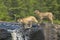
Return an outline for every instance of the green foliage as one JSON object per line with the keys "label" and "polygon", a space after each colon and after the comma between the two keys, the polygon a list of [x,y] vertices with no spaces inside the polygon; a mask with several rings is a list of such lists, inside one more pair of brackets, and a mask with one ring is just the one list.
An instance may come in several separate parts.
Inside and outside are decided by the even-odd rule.
{"label": "green foliage", "polygon": [[38,9],[39,10],[43,12],[45,12],[49,11],[53,13],[55,17],[55,19],[60,20],[60,0],[0,0],[0,20],[11,21],[12,20],[16,20],[18,18],[23,18],[28,16],[32,16],[30,15],[37,17],[38,20],[38,16],[34,14],[34,10]]}
{"label": "green foliage", "polygon": [[59,24],[60,26],[60,20],[54,20],[54,21],[55,24]]}

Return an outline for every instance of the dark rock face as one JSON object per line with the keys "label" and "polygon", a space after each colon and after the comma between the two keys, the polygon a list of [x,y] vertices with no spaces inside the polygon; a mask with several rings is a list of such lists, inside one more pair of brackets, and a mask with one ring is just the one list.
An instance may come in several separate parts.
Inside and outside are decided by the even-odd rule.
{"label": "dark rock face", "polygon": [[25,29],[25,40],[44,40],[45,39],[44,36],[43,29],[39,29],[38,27],[33,27],[29,29]]}
{"label": "dark rock face", "polygon": [[42,31],[40,29],[39,31],[35,32],[30,35],[30,40],[45,40],[44,37],[44,35]]}
{"label": "dark rock face", "polygon": [[4,40],[8,38],[9,37],[11,37],[11,35],[7,30],[1,29],[0,30],[0,40]]}
{"label": "dark rock face", "polygon": [[[7,31],[9,30],[7,29],[12,30],[16,30],[17,35],[18,34],[17,40],[19,40],[18,37],[19,37],[19,33],[22,39],[19,39],[22,40],[60,40],[59,37],[60,39],[60,26],[56,24],[46,23],[42,23],[38,25],[37,23],[33,23],[32,26],[32,28],[28,28],[26,29],[25,30],[24,25],[16,23],[10,23],[2,22],[4,23],[0,23],[0,40],[12,40],[11,33]],[[17,32],[18,29],[20,31]]]}

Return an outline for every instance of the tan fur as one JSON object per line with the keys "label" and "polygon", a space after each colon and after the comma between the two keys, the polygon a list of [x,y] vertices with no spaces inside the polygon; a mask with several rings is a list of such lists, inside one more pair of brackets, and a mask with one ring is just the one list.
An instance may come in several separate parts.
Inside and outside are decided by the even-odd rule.
{"label": "tan fur", "polygon": [[50,12],[43,12],[45,13],[38,11],[40,10],[35,10],[34,13],[37,14],[40,18],[42,23],[43,18],[49,18],[49,19],[53,25],[53,17],[54,17],[52,13]]}
{"label": "tan fur", "polygon": [[38,23],[37,19],[33,16],[30,16],[25,18],[19,19],[18,18],[17,22],[21,22],[26,25],[29,24],[29,26],[23,26],[26,28],[31,28],[32,26],[32,22],[34,22]]}
{"label": "tan fur", "polygon": [[24,18],[16,20],[19,22],[23,22],[21,23],[28,24],[30,22],[34,22],[38,23],[37,19],[33,16],[31,16]]}

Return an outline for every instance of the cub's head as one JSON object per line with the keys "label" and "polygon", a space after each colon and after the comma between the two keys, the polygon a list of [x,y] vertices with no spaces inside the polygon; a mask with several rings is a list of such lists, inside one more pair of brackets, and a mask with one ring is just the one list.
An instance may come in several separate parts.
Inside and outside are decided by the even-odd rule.
{"label": "cub's head", "polygon": [[36,14],[40,13],[39,10],[35,10],[34,13]]}
{"label": "cub's head", "polygon": [[23,22],[23,20],[22,19],[18,19],[17,22]]}

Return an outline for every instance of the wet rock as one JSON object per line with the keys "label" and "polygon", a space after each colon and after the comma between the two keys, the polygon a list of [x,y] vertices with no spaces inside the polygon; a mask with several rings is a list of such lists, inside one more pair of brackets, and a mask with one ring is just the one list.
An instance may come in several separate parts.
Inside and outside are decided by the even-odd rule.
{"label": "wet rock", "polygon": [[9,37],[10,37],[10,33],[6,30],[2,29],[0,29],[0,39],[5,39]]}
{"label": "wet rock", "polygon": [[[56,39],[60,40],[59,37],[60,39],[60,25],[56,24],[47,23],[43,22],[45,23],[39,23],[39,26],[38,23],[33,23],[31,28],[27,28],[25,29],[23,24],[19,23],[11,22],[0,22],[0,40],[13,40],[11,39],[16,40],[58,40]],[[27,24],[27,26],[28,26],[28,25]],[[17,39],[14,39],[15,38]]]}

